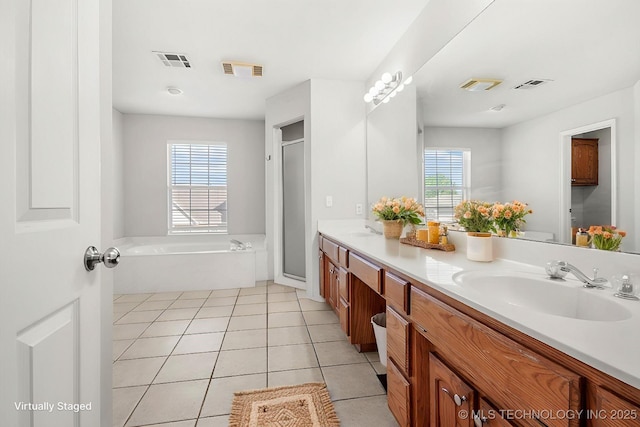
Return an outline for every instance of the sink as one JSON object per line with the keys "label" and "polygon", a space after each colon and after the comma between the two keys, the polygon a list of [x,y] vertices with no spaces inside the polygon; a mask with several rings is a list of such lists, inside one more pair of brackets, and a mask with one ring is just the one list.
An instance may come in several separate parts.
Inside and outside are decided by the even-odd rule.
{"label": "sink", "polygon": [[465,271],[454,274],[453,279],[457,285],[481,294],[483,298],[487,298],[541,313],[575,319],[593,321],[603,321],[608,322],[625,320],[631,318],[631,312],[619,303],[597,293],[603,290],[593,289],[586,289],[577,283],[551,279],[541,274],[502,272]]}

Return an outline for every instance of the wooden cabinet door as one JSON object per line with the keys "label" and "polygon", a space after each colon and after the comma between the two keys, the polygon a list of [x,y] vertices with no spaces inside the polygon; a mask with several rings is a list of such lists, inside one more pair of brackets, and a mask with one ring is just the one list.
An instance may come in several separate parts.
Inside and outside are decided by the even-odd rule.
{"label": "wooden cabinet door", "polygon": [[410,384],[404,377],[400,371],[390,359],[387,366],[387,395],[389,408],[401,427],[410,427],[410,404],[411,400],[410,391]]}
{"label": "wooden cabinet door", "polygon": [[573,186],[589,186],[598,185],[598,139],[586,139],[572,138],[572,152],[571,156],[572,162],[572,175],[571,182]]}
{"label": "wooden cabinet door", "polygon": [[636,427],[640,426],[640,407],[604,389],[598,387],[596,391],[595,408],[591,408],[590,415],[593,427]]}
{"label": "wooden cabinet door", "polygon": [[458,376],[438,359],[433,353],[429,353],[429,360],[431,405],[431,427],[473,427],[474,423],[473,416],[475,396],[475,391],[470,387]]}
{"label": "wooden cabinet door", "polygon": [[481,398],[479,401],[479,406],[477,411],[474,415],[474,422],[476,426],[499,427],[512,427],[516,424],[513,424],[501,416],[503,415],[496,409],[485,399]]}
{"label": "wooden cabinet door", "polygon": [[331,306],[334,311],[337,311],[338,298],[337,279],[337,267],[329,259],[325,254],[325,258],[327,261],[327,268],[325,272],[325,299],[327,303]]}
{"label": "wooden cabinet door", "polygon": [[391,307],[387,306],[386,326],[387,330],[387,347],[388,357],[394,361],[395,363],[406,376],[410,375],[409,368],[409,322],[406,320]]}
{"label": "wooden cabinet door", "polygon": [[320,296],[321,296],[326,299],[327,297],[325,290],[325,263],[324,258],[325,260],[324,254],[321,249],[318,251],[319,263],[319,284]]}
{"label": "wooden cabinet door", "polygon": [[341,298],[339,298],[339,316],[341,328],[348,337],[350,335],[349,322],[349,318],[350,312],[349,304]]}

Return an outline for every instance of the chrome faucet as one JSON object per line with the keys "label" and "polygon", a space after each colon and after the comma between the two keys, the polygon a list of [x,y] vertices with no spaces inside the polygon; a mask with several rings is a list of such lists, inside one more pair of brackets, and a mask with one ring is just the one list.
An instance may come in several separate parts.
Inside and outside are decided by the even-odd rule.
{"label": "chrome faucet", "polygon": [[375,229],[371,226],[369,225],[365,225],[365,229],[369,229],[372,232],[379,235],[383,235],[381,234],[383,233]]}
{"label": "chrome faucet", "polygon": [[564,261],[554,260],[556,261],[549,261],[546,266],[546,271],[549,276],[554,279],[562,279],[570,272],[581,281],[585,284],[584,287],[589,288],[598,288],[602,289],[604,284],[607,283],[607,279],[597,276],[598,269],[594,267],[594,277],[591,279],[576,267]]}

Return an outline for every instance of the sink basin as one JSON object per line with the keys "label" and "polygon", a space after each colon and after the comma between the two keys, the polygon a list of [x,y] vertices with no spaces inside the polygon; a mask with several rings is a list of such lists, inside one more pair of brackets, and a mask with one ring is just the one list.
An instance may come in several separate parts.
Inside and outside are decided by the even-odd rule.
{"label": "sink basin", "polygon": [[575,319],[594,321],[619,321],[631,318],[631,312],[617,302],[597,294],[603,290],[593,289],[585,289],[580,284],[550,279],[542,275],[523,273],[510,273],[469,271],[456,273],[453,277],[454,282],[460,286],[480,293],[483,298],[488,298],[541,313]]}

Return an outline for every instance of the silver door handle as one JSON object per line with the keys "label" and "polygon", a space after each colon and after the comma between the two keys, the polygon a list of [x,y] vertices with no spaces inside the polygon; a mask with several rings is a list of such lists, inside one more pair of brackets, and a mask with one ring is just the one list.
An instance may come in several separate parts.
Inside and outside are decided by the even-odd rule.
{"label": "silver door handle", "polygon": [[94,246],[89,246],[86,250],[84,256],[84,265],[86,270],[90,271],[94,270],[95,266],[100,263],[103,262],[106,268],[113,268],[118,265],[120,257],[120,252],[117,248],[113,247],[108,248],[105,252],[101,254]]}

